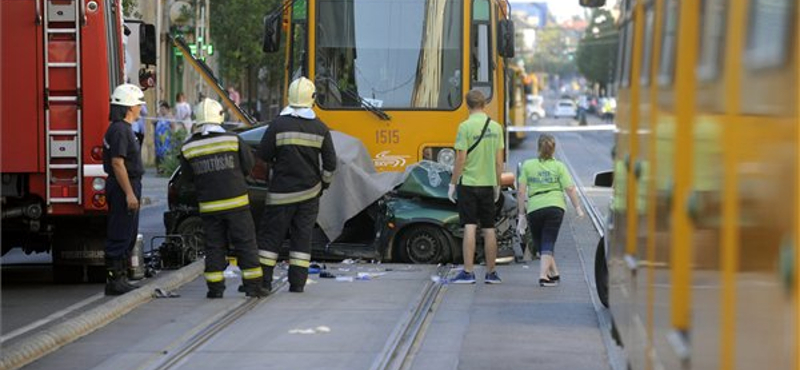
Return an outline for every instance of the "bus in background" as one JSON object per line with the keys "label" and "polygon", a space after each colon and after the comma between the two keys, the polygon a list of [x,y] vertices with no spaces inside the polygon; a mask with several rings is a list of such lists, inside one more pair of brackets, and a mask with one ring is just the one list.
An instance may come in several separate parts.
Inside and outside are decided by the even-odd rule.
{"label": "bus in background", "polygon": [[[710,0],[695,2],[673,0],[621,1],[620,54],[617,68],[619,95],[612,216],[605,239],[598,244],[596,263],[598,294],[610,309],[631,369],[800,369],[800,323],[797,234],[798,230],[798,148],[799,52],[797,36],[800,5],[794,0]],[[604,1],[580,0],[583,6],[599,6]]]}
{"label": "bus in background", "polygon": [[486,113],[503,125],[508,121],[506,102],[505,59],[514,55],[514,29],[509,17],[509,5],[506,0],[287,0],[279,15],[266,18],[264,51],[279,52],[282,32],[286,32],[286,86],[298,76],[308,76],[317,86],[316,113],[330,127],[363,140],[378,171],[403,171],[407,166],[424,159],[453,164],[455,157],[453,147],[458,125],[469,116],[464,96],[471,89],[480,89],[489,99]]}
{"label": "bus in background", "polygon": [[[509,115],[508,125],[515,127],[525,127],[527,121],[528,103],[525,92],[526,88],[527,75],[522,67],[515,65],[508,65],[508,79],[508,101]],[[517,131],[508,133],[508,146],[515,147],[522,143],[526,137],[526,132],[522,131]]]}

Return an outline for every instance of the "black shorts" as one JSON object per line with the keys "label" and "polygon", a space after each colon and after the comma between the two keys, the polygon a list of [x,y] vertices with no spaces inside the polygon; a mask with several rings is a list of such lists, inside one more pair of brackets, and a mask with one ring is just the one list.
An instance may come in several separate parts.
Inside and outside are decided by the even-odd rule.
{"label": "black shorts", "polygon": [[493,187],[489,186],[470,186],[458,185],[457,192],[457,203],[461,225],[473,224],[480,225],[481,228],[493,228],[495,216],[494,191]]}

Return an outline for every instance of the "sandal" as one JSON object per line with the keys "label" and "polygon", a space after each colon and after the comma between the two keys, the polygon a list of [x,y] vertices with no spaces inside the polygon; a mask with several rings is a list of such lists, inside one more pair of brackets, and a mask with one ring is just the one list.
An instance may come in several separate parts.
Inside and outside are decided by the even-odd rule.
{"label": "sandal", "polygon": [[539,285],[542,287],[553,287],[557,286],[557,282],[554,281],[550,279],[546,279],[540,278],[539,281]]}

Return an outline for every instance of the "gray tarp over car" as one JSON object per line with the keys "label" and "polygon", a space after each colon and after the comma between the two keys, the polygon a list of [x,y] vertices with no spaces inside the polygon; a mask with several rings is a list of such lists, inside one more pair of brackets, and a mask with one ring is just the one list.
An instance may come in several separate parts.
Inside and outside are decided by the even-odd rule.
{"label": "gray tarp over car", "polygon": [[346,221],[353,217],[401,183],[406,175],[402,172],[377,172],[370,156],[363,144],[356,138],[339,132],[331,131],[338,159],[336,171],[331,186],[324,193],[320,201],[320,209],[317,222],[331,242],[339,237]]}

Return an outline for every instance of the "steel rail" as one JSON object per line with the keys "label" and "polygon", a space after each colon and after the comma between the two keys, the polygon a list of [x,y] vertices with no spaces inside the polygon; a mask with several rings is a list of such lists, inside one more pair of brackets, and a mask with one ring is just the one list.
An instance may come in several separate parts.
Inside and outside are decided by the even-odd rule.
{"label": "steel rail", "polygon": [[179,367],[189,356],[215,336],[234,323],[240,318],[255,308],[273,299],[277,295],[276,293],[287,284],[286,279],[281,279],[268,296],[263,298],[250,298],[243,300],[237,305],[231,308],[223,315],[207,324],[173,350],[167,350],[164,352],[165,356],[158,359],[156,363],[150,365],[144,368],[148,370],[165,370]]}
{"label": "steel rail", "polygon": [[378,355],[370,368],[372,370],[397,370],[410,368],[425,336],[426,332],[443,296],[445,289],[443,283],[447,276],[450,269],[444,266],[438,266],[437,271],[438,281],[429,281],[424,285],[418,298],[392,332],[383,349]]}

